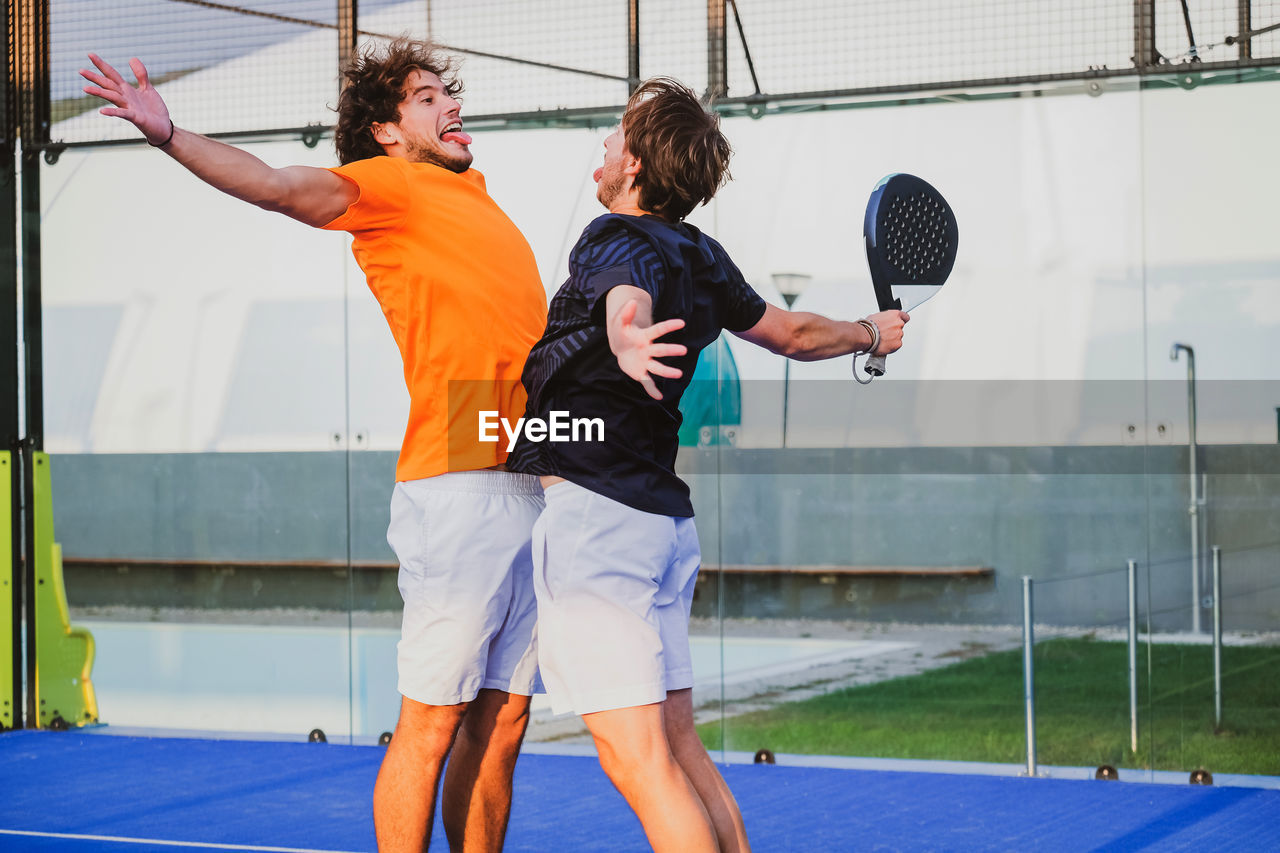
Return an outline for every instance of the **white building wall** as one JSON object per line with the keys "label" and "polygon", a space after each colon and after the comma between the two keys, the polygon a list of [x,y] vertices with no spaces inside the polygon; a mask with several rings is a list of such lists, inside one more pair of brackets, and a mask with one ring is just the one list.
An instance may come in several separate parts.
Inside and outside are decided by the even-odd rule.
{"label": "white building wall", "polygon": [[[1275,380],[1280,380],[1280,242],[1274,237],[1280,177],[1270,150],[1280,128],[1280,84],[1249,84],[1166,90],[828,111],[724,121],[734,147],[733,182],[690,220],[722,241],[759,292],[779,305],[771,274],[802,271],[814,278],[795,308],[851,318],[874,310],[859,230],[866,196],[882,175],[899,170],[921,174],[948,196],[960,220],[960,253],[950,283],[915,314],[904,350],[890,358],[890,374],[869,389],[849,381],[849,359],[791,366],[791,446],[1182,443],[1186,440],[1184,364],[1168,360],[1174,339],[1194,344],[1202,380],[1252,380],[1256,385],[1204,384],[1200,429],[1201,442],[1275,441]],[[71,151],[43,171],[48,447],[53,452],[151,452],[231,450],[395,449],[408,408],[398,355],[343,236],[317,231],[222,196],[155,151],[139,147]],[[605,131],[573,129],[478,132],[473,150],[492,194],[529,237],[549,295],[565,277],[567,254],[583,225],[600,212],[589,173],[599,164]],[[731,344],[746,386],[740,446],[777,446],[780,424],[782,360],[735,340]],[[162,86],[181,124],[185,107],[275,62],[270,49]],[[247,146],[270,164],[333,165],[331,142],[312,150],[289,140]],[[96,306],[115,329],[93,352],[81,352],[94,316],[69,310]]]}

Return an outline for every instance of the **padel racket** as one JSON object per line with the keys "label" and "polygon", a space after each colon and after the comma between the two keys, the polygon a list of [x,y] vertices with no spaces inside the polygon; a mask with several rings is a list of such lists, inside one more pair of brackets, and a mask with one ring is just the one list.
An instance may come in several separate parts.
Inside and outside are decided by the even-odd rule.
{"label": "padel racket", "polygon": [[[955,216],[944,198],[934,187],[916,176],[896,173],[881,180],[870,195],[864,219],[864,240],[871,277],[880,311],[897,310],[910,311],[936,294],[947,280],[956,259],[958,232]],[[858,376],[856,355],[853,366],[855,379],[864,384],[885,373],[885,357],[872,355],[865,364],[866,380]]]}

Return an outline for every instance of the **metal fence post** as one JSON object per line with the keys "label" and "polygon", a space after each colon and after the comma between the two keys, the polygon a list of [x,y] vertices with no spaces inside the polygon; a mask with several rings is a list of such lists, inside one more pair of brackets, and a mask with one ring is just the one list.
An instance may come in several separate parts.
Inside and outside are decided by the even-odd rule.
{"label": "metal fence post", "polygon": [[21,253],[21,335],[24,435],[21,444],[23,449],[24,561],[26,694],[26,728],[38,728],[36,632],[36,588],[34,531],[33,452],[43,450],[44,429],[42,287],[42,233],[41,170],[42,151],[50,140],[50,0],[21,0],[20,6],[15,31],[18,37],[19,104],[21,151],[19,167],[21,180],[19,234]]}
{"label": "metal fence post", "polygon": [[1192,620],[1191,631],[1195,634],[1201,633],[1201,551],[1200,532],[1201,528],[1198,461],[1195,352],[1193,347],[1182,343],[1174,343],[1170,354],[1171,360],[1176,361],[1181,351],[1187,354],[1187,395],[1189,439],[1188,443],[1189,463],[1189,510],[1191,553],[1191,579],[1192,601],[1191,614]]}
{"label": "metal fence post", "polygon": [[1213,624],[1213,654],[1215,721],[1215,729],[1220,729],[1222,722],[1222,666],[1221,662],[1222,644],[1222,610],[1221,587],[1221,547],[1214,545],[1212,550]]}
{"label": "metal fence post", "polygon": [[1034,641],[1033,632],[1033,618],[1032,577],[1022,576],[1023,602],[1023,620],[1024,692],[1026,723],[1026,747],[1027,775],[1034,777],[1036,773],[1036,753],[1034,699],[1034,679],[1032,653]]}
{"label": "metal fence post", "polygon": [[639,0],[628,0],[628,94],[633,92],[640,86],[640,47]]}
{"label": "metal fence post", "polygon": [[708,69],[708,77],[707,100],[714,102],[727,96],[728,89],[727,42],[727,21],[726,0],[708,0],[707,9],[707,27],[708,45],[707,49]]}
{"label": "metal fence post", "polygon": [[337,0],[338,62],[339,95],[346,85],[346,80],[344,72],[355,55],[358,48],[359,31],[358,18],[358,0]]}
{"label": "metal fence post", "polygon": [[[11,553],[0,558],[10,560],[10,612],[0,614],[0,625],[10,632],[11,660],[0,663],[0,669],[7,667],[11,670],[11,692],[0,698],[0,708],[7,704],[11,728],[22,728],[24,716],[25,657],[23,651],[24,626],[25,576],[23,569],[21,460],[22,444],[20,405],[19,315],[18,232],[18,163],[16,147],[20,123],[20,80],[16,64],[11,61],[6,64],[5,80],[0,93],[0,450],[9,452],[6,476],[0,479],[0,488],[10,488],[10,519],[0,519],[0,525],[10,525]],[[6,53],[11,57],[17,54],[17,8],[10,2],[0,6],[0,21],[6,33]]]}
{"label": "metal fence post", "polygon": [[1131,751],[1136,753],[1138,748],[1137,659],[1137,561],[1130,559],[1127,564],[1128,568],[1128,654]]}
{"label": "metal fence post", "polygon": [[1237,0],[1237,29],[1240,34],[1238,38],[1238,59],[1245,60],[1252,58],[1252,46],[1250,33],[1252,29],[1251,10],[1251,0]]}
{"label": "metal fence post", "polygon": [[1155,0],[1134,0],[1134,53],[1133,60],[1138,73],[1145,73],[1159,63],[1160,55],[1156,47],[1155,30]]}

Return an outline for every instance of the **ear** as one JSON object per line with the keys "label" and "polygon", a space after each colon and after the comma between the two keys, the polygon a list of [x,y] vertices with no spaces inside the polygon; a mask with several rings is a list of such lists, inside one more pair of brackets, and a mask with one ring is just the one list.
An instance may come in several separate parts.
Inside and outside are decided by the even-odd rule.
{"label": "ear", "polygon": [[641,160],[628,152],[623,166],[623,173],[635,177],[641,171],[642,165]]}
{"label": "ear", "polygon": [[390,122],[384,122],[371,124],[371,130],[375,141],[382,145],[394,145],[401,141],[398,126]]}

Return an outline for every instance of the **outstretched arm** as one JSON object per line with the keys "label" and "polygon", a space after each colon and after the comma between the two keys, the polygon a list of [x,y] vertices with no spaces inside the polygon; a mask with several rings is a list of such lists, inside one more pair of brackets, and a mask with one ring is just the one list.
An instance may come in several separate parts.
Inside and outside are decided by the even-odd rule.
{"label": "outstretched arm", "polygon": [[159,147],[198,177],[221,191],[270,211],[279,212],[312,226],[321,226],[340,216],[357,197],[358,191],[354,185],[326,169],[298,166],[273,168],[248,152],[175,127],[170,118],[166,104],[151,84],[145,67],[137,58],[129,63],[138,85],[130,85],[115,68],[95,54],[88,55],[98,71],[81,70],[79,74],[92,84],[84,87],[86,93],[101,98],[111,104],[98,110],[105,115],[119,117],[133,124],[151,145]]}
{"label": "outstretched arm", "polygon": [[[867,350],[872,344],[871,334],[858,323],[834,320],[814,313],[787,311],[770,304],[760,321],[748,330],[735,333],[743,339],[795,360],[812,361],[832,358]],[[886,355],[900,349],[903,341],[903,327],[910,317],[906,312],[893,310],[870,315],[867,319],[877,326],[880,334],[880,341],[873,354]]]}
{"label": "outstretched arm", "polygon": [[615,355],[623,372],[640,383],[652,399],[661,400],[662,396],[654,381],[653,376],[680,378],[682,371],[658,361],[659,357],[684,355],[688,349],[684,345],[656,343],[656,339],[684,327],[685,323],[680,319],[671,319],[656,324],[652,322],[652,300],[647,292],[631,285],[618,285],[608,292],[605,305],[607,333],[611,350]]}

